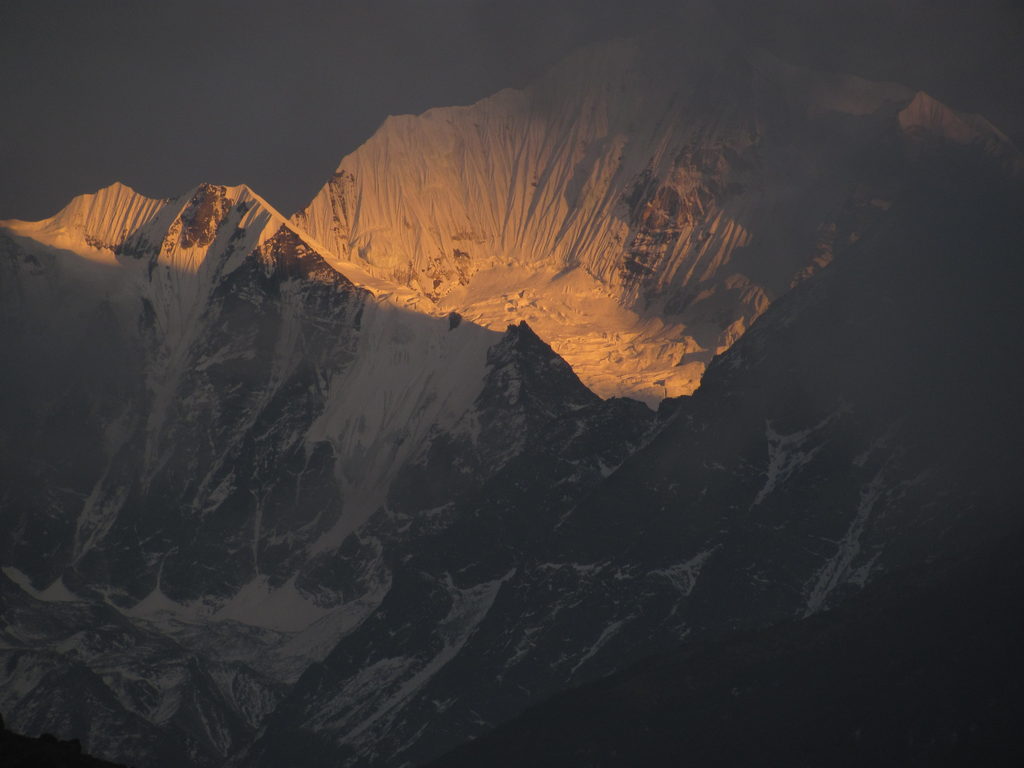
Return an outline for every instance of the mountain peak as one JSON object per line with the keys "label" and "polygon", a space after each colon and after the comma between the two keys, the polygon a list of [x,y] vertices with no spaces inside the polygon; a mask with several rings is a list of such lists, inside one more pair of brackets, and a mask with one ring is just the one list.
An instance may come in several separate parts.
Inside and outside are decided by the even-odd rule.
{"label": "mountain peak", "polygon": [[95,194],[111,193],[116,194],[121,194],[125,193],[133,195],[142,195],[129,185],[117,180],[99,189]]}
{"label": "mountain peak", "polygon": [[50,218],[34,222],[5,221],[0,224],[12,232],[92,259],[105,252],[107,258],[132,234],[154,219],[168,201],[146,197],[121,182],[115,182],[94,192],[76,196],[63,208]]}
{"label": "mountain peak", "polygon": [[[618,39],[578,49],[524,89],[501,91],[474,104],[390,117],[367,142],[346,157],[310,205],[292,218],[336,264],[353,264],[368,276],[414,294],[417,308],[443,317],[452,312],[499,332],[512,321],[526,320],[599,396],[638,397],[653,405],[664,397],[693,393],[710,358],[726,350],[777,296],[828,262],[862,231],[840,242],[836,233],[848,225],[862,230],[888,211],[885,180],[868,159],[882,155],[899,124],[904,131],[946,132],[959,141],[981,141],[988,152],[1018,165],[1019,154],[985,120],[955,113],[905,86],[793,65],[727,37],[711,12],[708,29],[690,25],[686,42],[668,48],[659,35]],[[838,221],[859,204],[850,190],[874,189],[866,218]],[[789,221],[778,218],[777,203],[794,193],[802,197]]]}
{"label": "mountain peak", "polygon": [[43,221],[57,221],[68,224],[72,223],[85,212],[108,213],[114,208],[163,203],[167,201],[149,197],[140,193],[133,188],[119,181],[116,181],[106,186],[102,187],[91,193],[83,193],[72,198],[67,205],[51,218]]}
{"label": "mountain peak", "polygon": [[502,340],[487,351],[487,363],[492,369],[485,392],[490,390],[510,405],[517,405],[525,399],[539,402],[552,403],[569,410],[598,401],[598,397],[585,387],[573,370],[525,321],[508,325]]}
{"label": "mountain peak", "polygon": [[905,134],[913,138],[927,137],[963,145],[975,145],[981,147],[986,154],[995,159],[1011,173],[1018,176],[1024,173],[1024,157],[1007,136],[982,115],[957,111],[923,91],[917,91],[910,103],[897,114],[900,127]]}
{"label": "mountain peak", "polygon": [[898,118],[901,128],[908,133],[919,131],[924,132],[959,143],[969,143],[977,137],[977,128],[968,117],[961,115],[924,91],[917,91],[908,105],[899,112]]}
{"label": "mountain peak", "polygon": [[321,248],[314,240],[293,225],[263,198],[246,185],[226,185],[204,182],[172,199],[148,198],[119,181],[92,192],[76,196],[65,207],[49,218],[37,222],[5,221],[0,224],[13,234],[95,261],[114,263],[122,256],[136,259],[157,257],[170,266],[187,271],[195,271],[220,232],[227,232],[235,246],[231,250],[237,253],[242,244],[237,242],[245,231],[246,251],[287,229],[317,250]]}

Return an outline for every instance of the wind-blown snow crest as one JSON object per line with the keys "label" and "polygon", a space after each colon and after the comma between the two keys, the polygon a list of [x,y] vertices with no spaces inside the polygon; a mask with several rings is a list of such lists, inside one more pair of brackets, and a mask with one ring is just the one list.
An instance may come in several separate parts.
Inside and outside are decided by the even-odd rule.
{"label": "wind-blown snow crest", "polygon": [[51,246],[71,251],[87,259],[113,263],[114,250],[129,236],[138,231],[155,219],[168,202],[143,196],[124,184],[117,182],[94,193],[77,196],[59,212],[50,218],[34,222],[14,220],[0,221],[0,225],[17,235],[28,237]]}

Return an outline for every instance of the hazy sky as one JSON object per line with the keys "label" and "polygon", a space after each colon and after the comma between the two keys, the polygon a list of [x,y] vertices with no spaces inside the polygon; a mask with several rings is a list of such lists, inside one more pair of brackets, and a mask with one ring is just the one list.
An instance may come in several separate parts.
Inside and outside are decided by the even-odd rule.
{"label": "hazy sky", "polygon": [[[586,42],[677,23],[681,0],[385,0],[201,2],[149,2],[145,0],[3,0],[0,13],[0,218],[36,219],[51,215],[72,196],[120,180],[151,196],[174,196],[202,181],[248,184],[287,214],[306,204],[342,158],[365,140],[388,114],[421,112],[429,107],[472,102],[502,87],[523,85],[571,49]],[[1022,3],[1017,0],[902,0],[859,0],[830,6],[819,0],[720,0],[720,6],[758,43],[781,49],[790,58],[902,80],[973,109],[982,109],[1018,139],[1024,119]]]}
{"label": "hazy sky", "polygon": [[0,4],[0,96],[5,107],[0,130],[0,217],[38,218],[50,215],[72,195],[120,180],[151,196],[175,196],[201,181],[249,184],[287,214],[307,203],[346,154],[365,140],[389,113],[417,113],[434,106],[471,102],[505,86],[525,83],[573,47],[588,40],[643,28],[649,19],[643,14],[624,12],[625,3],[600,0],[485,2],[478,0],[373,0],[261,2],[118,2],[7,0]]}

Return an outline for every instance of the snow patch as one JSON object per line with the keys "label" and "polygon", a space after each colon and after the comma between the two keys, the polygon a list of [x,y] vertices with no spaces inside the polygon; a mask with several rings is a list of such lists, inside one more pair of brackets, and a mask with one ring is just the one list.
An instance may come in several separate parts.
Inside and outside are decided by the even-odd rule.
{"label": "snow patch", "polygon": [[472,439],[472,405],[482,390],[487,369],[487,350],[501,338],[496,334],[472,323],[462,323],[452,330],[446,319],[421,317],[384,302],[372,301],[365,306],[354,361],[329,381],[325,411],[311,425],[305,437],[308,446],[324,441],[332,445],[345,502],[344,512],[336,524],[314,544],[311,553],[333,550],[385,503],[388,490],[398,470],[424,450],[435,432],[467,433]]}
{"label": "snow patch", "polygon": [[320,608],[301,594],[295,586],[295,575],[279,588],[269,587],[269,578],[259,575],[243,587],[235,596],[211,616],[212,621],[237,621],[244,624],[285,632],[296,632],[307,627],[331,613],[330,609]]}
{"label": "snow patch", "polygon": [[769,421],[766,422],[766,437],[768,449],[768,463],[765,482],[754,498],[750,508],[752,510],[759,505],[774,491],[778,484],[786,481],[803,466],[809,463],[822,448],[824,443],[811,446],[806,445],[811,436],[825,428],[838,416],[838,412],[832,414],[811,428],[786,435],[776,432]]}
{"label": "snow patch", "polygon": [[651,571],[652,574],[664,577],[684,596],[689,596],[694,590],[703,567],[714,552],[714,548],[699,553],[685,562],[670,566],[666,568]]}
{"label": "snow patch", "polygon": [[850,569],[861,550],[861,538],[870,515],[883,491],[883,472],[879,471],[862,491],[855,515],[842,539],[838,542],[837,551],[816,574],[807,599],[805,616],[818,612],[822,609],[831,593],[838,587],[851,580],[861,585],[866,582],[874,559],[865,566],[855,571]]}
{"label": "snow patch", "polygon": [[81,598],[69,590],[63,582],[63,577],[59,576],[48,586],[42,590],[38,590],[33,587],[30,578],[14,566],[4,566],[1,571],[7,578],[17,585],[27,594],[37,600],[50,603],[61,602],[81,602]]}
{"label": "snow patch", "polygon": [[570,675],[574,675],[579,668],[597,654],[605,644],[621,630],[627,620],[620,620],[612,623],[605,627],[594,643],[590,645],[578,659],[576,663],[570,671]]}
{"label": "snow patch", "polygon": [[[395,719],[403,707],[446,665],[455,658],[489,612],[502,585],[516,574],[516,569],[512,569],[500,578],[464,589],[456,588],[449,577],[446,584],[453,601],[449,613],[438,625],[438,634],[445,644],[433,657],[425,661],[412,657],[393,657],[380,660],[363,670],[354,678],[346,683],[338,703],[343,707],[350,706],[352,701],[376,701],[368,715],[364,707],[340,721],[320,722],[321,727],[328,725],[342,733],[346,742],[361,742],[371,728],[385,727]],[[324,711],[337,711],[338,707],[322,707]]]}

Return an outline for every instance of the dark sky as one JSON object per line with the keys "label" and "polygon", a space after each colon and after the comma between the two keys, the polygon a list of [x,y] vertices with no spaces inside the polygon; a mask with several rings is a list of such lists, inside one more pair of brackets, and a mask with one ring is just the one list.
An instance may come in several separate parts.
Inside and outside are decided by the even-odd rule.
{"label": "dark sky", "polygon": [[[193,2],[3,0],[0,15],[0,218],[38,219],[52,214],[72,196],[120,180],[151,196],[174,196],[202,181],[248,184],[287,214],[306,204],[340,160],[365,140],[388,114],[419,112],[431,107],[471,102],[505,86],[523,85],[573,48],[586,42],[679,23],[681,0],[388,0]],[[1022,4],[1017,0],[978,0],[972,4],[945,0],[861,0],[833,5],[813,0],[720,0],[716,5],[756,43],[772,47],[789,59],[895,79],[927,89],[961,107],[984,111],[1020,140],[1024,117]]]}

